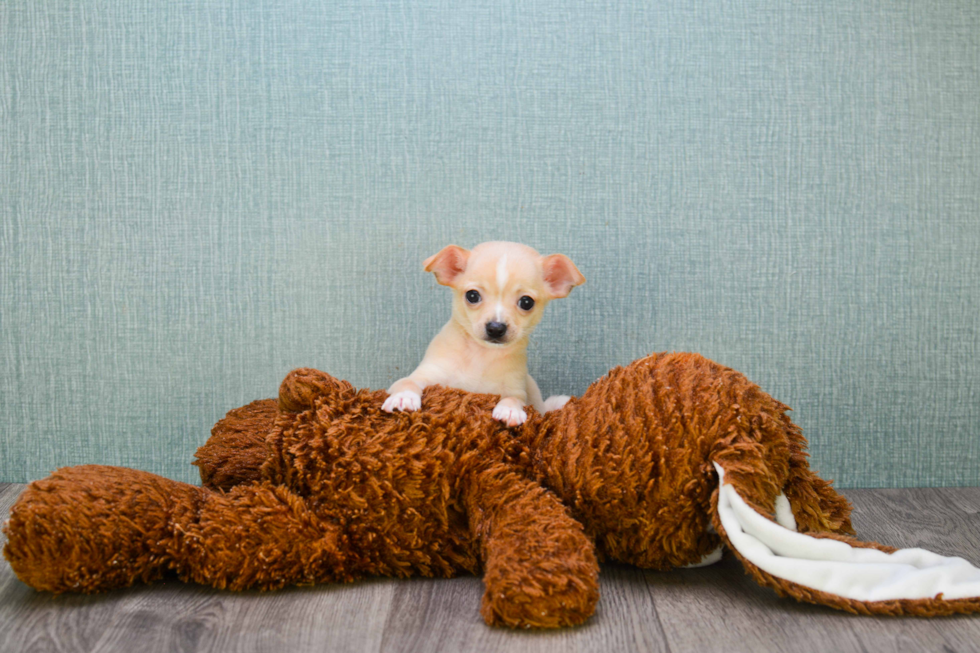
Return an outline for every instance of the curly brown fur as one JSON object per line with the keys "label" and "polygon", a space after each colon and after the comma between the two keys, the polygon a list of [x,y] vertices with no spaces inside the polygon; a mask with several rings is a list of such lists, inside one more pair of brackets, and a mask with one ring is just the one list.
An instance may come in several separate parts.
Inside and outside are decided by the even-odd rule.
{"label": "curly brown fur", "polygon": [[[725,538],[724,530],[711,531],[718,477],[711,463],[723,464],[727,480],[757,510],[770,515],[780,490],[790,497],[800,529],[836,538],[851,532],[849,504],[808,468],[802,434],[786,415],[787,408],[738,373],[694,354],[660,354],[615,369],[559,411],[541,416],[532,411],[521,429],[509,430],[490,416],[496,397],[436,387],[426,389],[421,412],[389,414],[381,410],[385,392],[362,390],[313,369],[294,370],[281,384],[278,400],[263,400],[229,412],[196,455],[204,486],[197,487],[130,470],[92,466],[62,469],[43,481],[32,483],[13,507],[4,552],[18,576],[32,586],[51,591],[95,591],[153,580],[169,569],[187,580],[230,589],[281,587],[286,584],[347,581],[368,575],[429,576],[482,573],[486,586],[481,612],[488,623],[518,627],[557,627],[581,623],[593,613],[598,599],[598,557],[661,569],[697,562]],[[807,601],[806,590],[767,576],[745,562],[757,581]],[[950,605],[902,604],[903,611],[925,614],[977,606],[961,602]],[[857,611],[854,605],[811,593],[809,600]],[[861,609],[888,611],[895,607],[863,604]]]}
{"label": "curly brown fur", "polygon": [[529,449],[536,452],[534,469],[539,480],[558,494],[596,540],[600,555],[644,567],[664,569],[695,563],[720,544],[717,536],[709,532],[711,495],[718,483],[711,461],[721,463],[748,503],[765,513],[773,512],[775,498],[784,487],[809,503],[799,509],[801,522],[808,530],[850,532],[849,504],[807,468],[802,434],[785,414],[788,409],[739,373],[695,354],[653,355],[616,369],[590,386],[581,398],[572,399],[563,410],[543,416],[539,428],[524,430]]}

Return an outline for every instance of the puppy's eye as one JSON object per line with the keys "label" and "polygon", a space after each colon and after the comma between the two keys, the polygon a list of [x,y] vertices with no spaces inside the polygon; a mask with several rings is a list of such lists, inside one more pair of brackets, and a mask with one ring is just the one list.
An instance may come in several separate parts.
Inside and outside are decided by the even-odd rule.
{"label": "puppy's eye", "polygon": [[527,311],[531,310],[535,304],[535,300],[529,296],[525,295],[520,298],[518,302],[518,305],[522,310]]}
{"label": "puppy's eye", "polygon": [[475,290],[468,290],[465,295],[466,301],[470,304],[478,304],[481,300],[481,296],[479,292]]}

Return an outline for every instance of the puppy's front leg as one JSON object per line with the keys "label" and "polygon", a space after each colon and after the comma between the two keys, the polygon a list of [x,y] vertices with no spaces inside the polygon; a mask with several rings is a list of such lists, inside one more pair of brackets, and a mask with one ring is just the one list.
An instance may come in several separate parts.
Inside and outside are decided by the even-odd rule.
{"label": "puppy's front leg", "polygon": [[534,379],[528,374],[526,378],[527,398],[528,399],[527,403],[531,405],[540,413],[546,412],[544,400],[543,399],[539,388]]}
{"label": "puppy's front leg", "polygon": [[529,403],[534,406],[537,411],[542,414],[561,409],[571,398],[567,395],[562,395],[550,396],[547,400],[543,400],[541,393],[536,383],[532,377],[528,374],[527,381]]}
{"label": "puppy's front leg", "polygon": [[417,382],[411,376],[397,380],[388,390],[390,396],[385,401],[382,406],[382,409],[387,412],[401,411],[410,412],[419,410],[421,406],[421,393],[425,386]]}

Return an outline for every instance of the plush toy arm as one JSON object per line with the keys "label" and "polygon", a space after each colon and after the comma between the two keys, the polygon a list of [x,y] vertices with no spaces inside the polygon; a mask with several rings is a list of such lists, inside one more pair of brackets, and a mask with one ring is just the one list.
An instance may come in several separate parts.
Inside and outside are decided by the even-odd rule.
{"label": "plush toy arm", "polygon": [[559,500],[539,485],[511,471],[500,469],[480,473],[466,494],[471,527],[479,542],[484,568],[485,589],[481,612],[487,624],[517,627],[551,628],[579,624],[593,614],[598,597],[598,566],[593,543],[585,534],[580,523],[573,519]]}
{"label": "plush toy arm", "polygon": [[259,484],[240,485],[227,493],[220,493],[135,470],[94,465],[60,469],[47,479],[31,483],[15,504],[5,530],[8,540],[3,552],[20,580],[37,589],[55,592],[95,592],[153,580],[172,570],[182,578],[222,588],[241,589],[248,587],[271,589],[291,583],[308,583],[349,579],[343,570],[343,537],[339,527],[316,516],[299,497],[282,488]]}
{"label": "plush toy arm", "polygon": [[257,400],[243,407],[229,411],[227,415],[216,423],[207,442],[196,450],[194,465],[199,468],[202,482],[208,488],[226,490],[240,484],[262,480],[261,468],[269,456],[269,448],[266,443],[266,438],[273,426],[278,410],[276,399]]}
{"label": "plush toy arm", "polygon": [[341,403],[357,393],[349,382],[337,379],[322,371],[311,368],[299,368],[287,374],[280,386],[278,401],[279,408],[284,411],[298,413],[313,408],[318,400],[332,405]]}

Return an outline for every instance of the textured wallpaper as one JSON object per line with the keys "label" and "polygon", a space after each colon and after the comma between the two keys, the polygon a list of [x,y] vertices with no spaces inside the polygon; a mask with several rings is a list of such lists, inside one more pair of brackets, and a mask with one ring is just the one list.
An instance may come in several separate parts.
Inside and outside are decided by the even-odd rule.
{"label": "textured wallpaper", "polygon": [[361,386],[384,387],[411,369],[449,313],[449,293],[421,270],[421,261],[445,245],[506,238],[570,256],[589,280],[550,308],[532,343],[530,366],[545,393],[580,393],[605,370],[657,350],[693,350],[740,370],[790,406],[811,443],[812,465],[842,486],[980,485],[980,3],[969,1],[855,2],[671,1],[401,2],[266,0],[109,1],[4,0],[0,16],[0,480],[22,482],[74,463],[122,464],[194,481],[192,454],[226,410],[275,393],[282,375],[296,366],[315,366]]}

